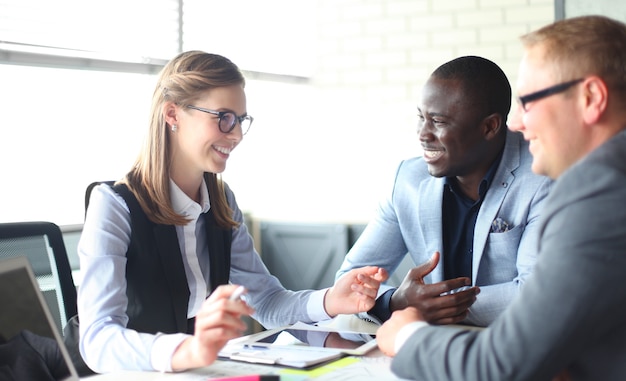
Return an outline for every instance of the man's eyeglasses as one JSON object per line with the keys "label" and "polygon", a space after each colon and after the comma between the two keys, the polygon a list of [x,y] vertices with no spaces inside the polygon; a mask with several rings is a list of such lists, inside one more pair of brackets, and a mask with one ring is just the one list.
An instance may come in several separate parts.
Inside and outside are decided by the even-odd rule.
{"label": "man's eyeglasses", "polygon": [[188,105],[185,107],[218,116],[218,124],[219,130],[223,133],[227,134],[231,132],[235,127],[238,121],[240,125],[242,130],[242,134],[245,135],[248,131],[253,121],[253,117],[249,115],[237,116],[234,112],[230,111],[220,111],[212,110],[191,105]]}
{"label": "man's eyeglasses", "polygon": [[571,87],[583,81],[585,78],[581,78],[555,85],[523,96],[518,97],[518,100],[523,110],[527,112],[527,104],[534,101],[539,100],[552,95],[560,93],[565,91]]}

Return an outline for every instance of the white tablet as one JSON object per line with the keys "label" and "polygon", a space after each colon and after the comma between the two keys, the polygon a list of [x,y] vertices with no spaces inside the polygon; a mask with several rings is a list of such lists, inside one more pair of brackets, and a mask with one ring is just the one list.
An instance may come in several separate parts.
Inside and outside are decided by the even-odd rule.
{"label": "white tablet", "polygon": [[347,331],[325,330],[323,326],[318,326],[314,330],[298,327],[289,326],[265,331],[258,334],[248,343],[259,346],[276,345],[295,345],[322,348],[333,349],[348,355],[364,355],[371,350],[377,347],[375,335],[367,333],[362,333]]}

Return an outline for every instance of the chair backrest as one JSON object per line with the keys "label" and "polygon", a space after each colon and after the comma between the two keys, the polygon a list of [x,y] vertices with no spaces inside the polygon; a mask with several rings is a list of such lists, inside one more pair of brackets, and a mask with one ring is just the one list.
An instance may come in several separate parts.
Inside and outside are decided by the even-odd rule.
{"label": "chair backrest", "polygon": [[348,229],[346,224],[322,223],[290,223],[267,221],[260,221],[261,256],[269,271],[279,279],[285,288],[292,290],[319,289],[332,286],[334,282],[335,272],[340,267],[348,248]]}
{"label": "chair backrest", "polygon": [[40,221],[27,222],[0,223],[0,258],[6,258],[26,255],[32,267],[40,287],[52,314],[57,322],[60,332],[71,317],[77,314],[77,294],[67,253],[60,228],[55,223]]}
{"label": "chair backrest", "polygon": [[94,187],[101,184],[106,184],[110,186],[114,185],[115,181],[94,181],[87,186],[85,193],[85,216],[87,211],[90,199],[91,193]]}

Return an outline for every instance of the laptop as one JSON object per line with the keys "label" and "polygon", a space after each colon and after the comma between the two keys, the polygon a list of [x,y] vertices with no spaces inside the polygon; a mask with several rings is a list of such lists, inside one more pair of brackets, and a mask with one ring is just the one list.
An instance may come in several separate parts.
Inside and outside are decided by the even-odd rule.
{"label": "laptop", "polygon": [[[44,365],[49,362],[52,375],[62,381],[78,381],[79,377],[63,342],[61,335],[40,289],[29,261],[25,256],[21,256],[0,260],[0,334],[0,352],[0,378],[14,371],[1,354],[11,354],[10,350],[15,348],[21,360],[28,358],[28,351],[33,350],[33,358],[46,359],[33,365],[33,369]],[[41,353],[52,354],[52,356],[41,355]]]}

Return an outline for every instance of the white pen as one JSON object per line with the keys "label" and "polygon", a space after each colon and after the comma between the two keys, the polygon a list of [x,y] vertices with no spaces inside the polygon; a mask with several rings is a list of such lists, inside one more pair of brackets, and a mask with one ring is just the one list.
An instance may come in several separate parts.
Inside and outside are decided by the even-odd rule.
{"label": "white pen", "polygon": [[440,294],[440,296],[444,296],[453,294],[464,291],[468,290],[472,287],[470,286],[465,286],[445,292]]}
{"label": "white pen", "polygon": [[240,285],[235,290],[231,295],[229,298],[229,300],[234,301],[238,299],[244,300],[242,298],[242,297],[246,290],[244,286]]}

